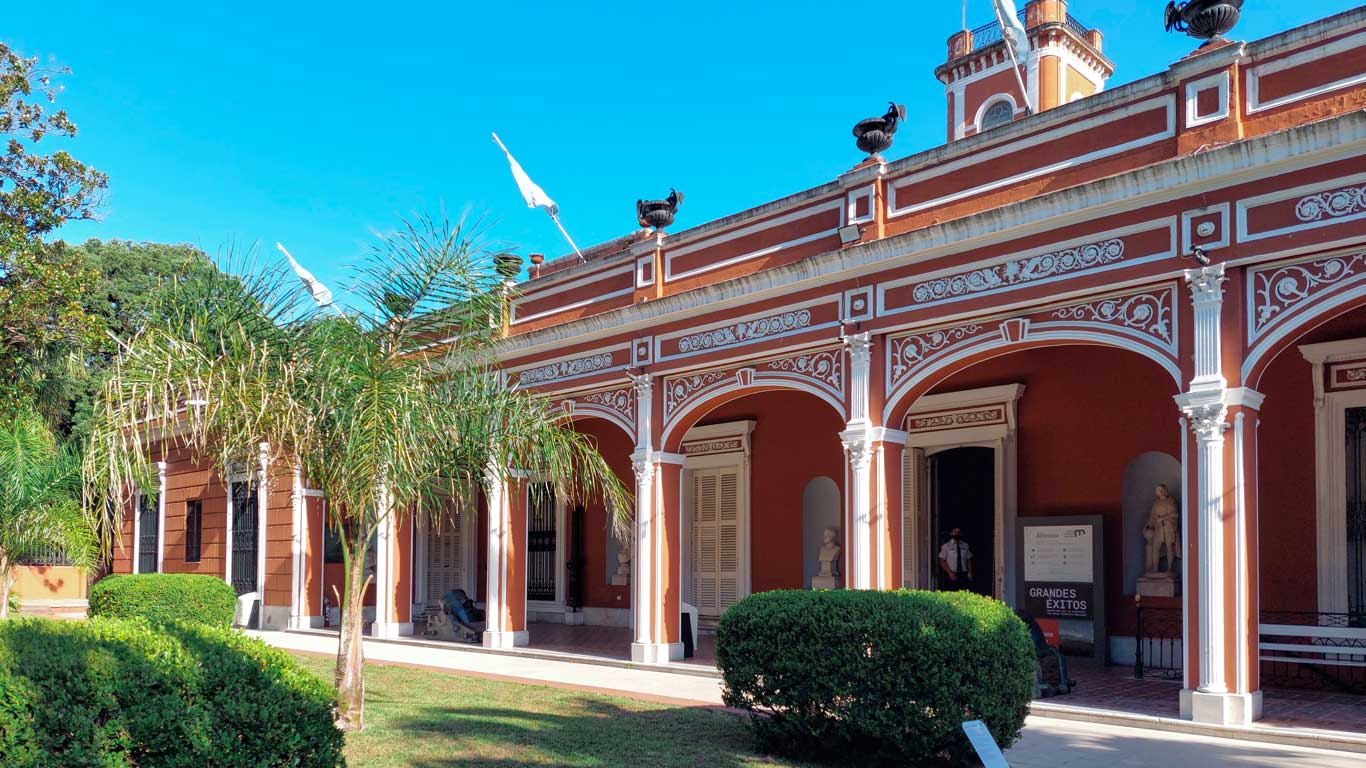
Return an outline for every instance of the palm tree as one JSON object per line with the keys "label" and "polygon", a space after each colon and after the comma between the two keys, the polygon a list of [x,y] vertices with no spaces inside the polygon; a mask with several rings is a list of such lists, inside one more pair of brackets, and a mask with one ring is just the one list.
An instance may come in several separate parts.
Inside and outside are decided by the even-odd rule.
{"label": "palm tree", "polygon": [[603,498],[615,512],[614,524],[627,526],[628,492],[586,437],[559,423],[543,397],[504,386],[495,363],[507,289],[494,268],[495,251],[475,229],[424,218],[383,239],[355,270],[351,304],[343,309],[311,305],[283,265],[251,270],[232,279],[191,281],[171,291],[166,322],[145,329],[123,344],[97,414],[85,468],[93,504],[107,498],[120,510],[145,469],[149,447],[166,421],[174,421],[174,438],[197,455],[209,458],[225,477],[230,466],[249,460],[258,443],[267,443],[273,460],[304,468],[310,481],[328,496],[328,524],[341,540],[346,575],[336,674],[339,699],[338,725],[351,731],[363,728],[362,600],[366,585],[364,554],[374,534],[396,513],[435,517],[446,500],[462,498],[488,475],[501,483],[513,467],[546,478],[564,499]]}
{"label": "palm tree", "polygon": [[8,617],[10,596],[15,576],[13,570],[18,560],[60,551],[74,565],[84,568],[93,567],[98,552],[92,520],[84,513],[80,503],[81,464],[79,455],[68,447],[60,445],[42,418],[32,412],[20,412],[0,424],[0,620]]}

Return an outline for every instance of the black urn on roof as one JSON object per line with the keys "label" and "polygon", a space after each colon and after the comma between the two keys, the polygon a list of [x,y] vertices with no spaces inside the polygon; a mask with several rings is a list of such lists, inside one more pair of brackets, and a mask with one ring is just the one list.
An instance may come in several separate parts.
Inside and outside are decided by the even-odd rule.
{"label": "black urn on roof", "polygon": [[521,258],[514,254],[508,253],[502,253],[494,256],[494,263],[496,272],[506,280],[510,280],[514,278],[519,274],[522,264]]}
{"label": "black urn on roof", "polygon": [[1222,39],[1224,34],[1231,30],[1239,20],[1243,0],[1185,0],[1179,3],[1174,0],[1168,3],[1165,13],[1165,25],[1168,32],[1174,31],[1183,32],[1194,38],[1206,40],[1205,46]]}
{"label": "black urn on roof", "polygon": [[853,131],[859,149],[875,157],[891,147],[898,124],[905,119],[905,107],[889,101],[889,109],[883,116],[861,120],[854,126]]}
{"label": "black urn on roof", "polygon": [[683,202],[683,194],[671,188],[669,196],[662,200],[638,200],[636,205],[638,220],[642,227],[648,227],[659,230],[669,226],[673,223],[677,210]]}

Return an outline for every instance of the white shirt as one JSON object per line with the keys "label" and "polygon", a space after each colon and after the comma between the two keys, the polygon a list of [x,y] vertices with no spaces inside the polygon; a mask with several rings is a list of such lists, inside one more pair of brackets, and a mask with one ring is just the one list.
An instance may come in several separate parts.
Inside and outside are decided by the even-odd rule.
{"label": "white shirt", "polygon": [[[966,573],[968,561],[973,557],[968,544],[960,539],[956,542],[951,540],[942,546],[939,553],[939,558],[947,563],[949,570],[956,573]],[[958,561],[961,551],[962,562]]]}

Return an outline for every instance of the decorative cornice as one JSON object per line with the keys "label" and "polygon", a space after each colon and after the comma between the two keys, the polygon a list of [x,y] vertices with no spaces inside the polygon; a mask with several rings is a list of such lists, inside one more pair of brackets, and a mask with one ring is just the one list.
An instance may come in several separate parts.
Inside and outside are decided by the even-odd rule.
{"label": "decorative cornice", "polygon": [[1122,239],[1112,238],[1103,241],[1059,250],[936,278],[915,284],[912,289],[912,299],[918,304],[968,295],[1020,284],[1116,262],[1123,259],[1125,247]]}
{"label": "decorative cornice", "polygon": [[685,336],[678,340],[679,351],[685,353],[717,349],[808,327],[811,322],[811,311],[807,308],[736,323]]}

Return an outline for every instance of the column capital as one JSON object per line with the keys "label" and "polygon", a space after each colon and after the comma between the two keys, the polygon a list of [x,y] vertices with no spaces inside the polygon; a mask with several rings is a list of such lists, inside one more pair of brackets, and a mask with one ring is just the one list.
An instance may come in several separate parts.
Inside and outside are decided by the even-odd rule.
{"label": "column capital", "polygon": [[851,358],[851,362],[866,364],[870,362],[872,341],[870,332],[862,332],[860,333],[843,335],[841,339]]}
{"label": "column capital", "polygon": [[1223,295],[1223,284],[1226,280],[1225,266],[1223,262],[1194,269],[1189,269],[1184,272],[1185,280],[1192,294],[1192,303],[1197,306],[1221,302]]}
{"label": "column capital", "polygon": [[840,433],[841,441],[852,467],[856,469],[866,469],[870,466],[873,449],[871,435],[872,429],[851,429]]}
{"label": "column capital", "polygon": [[651,374],[647,373],[643,373],[638,375],[627,373],[629,379],[638,398],[647,398],[651,396],[653,387],[653,378]]}
{"label": "column capital", "polygon": [[1225,420],[1227,409],[1222,403],[1211,403],[1213,404],[1193,405],[1182,410],[1187,416],[1190,429],[1202,441],[1222,439],[1222,433],[1231,427]]}

